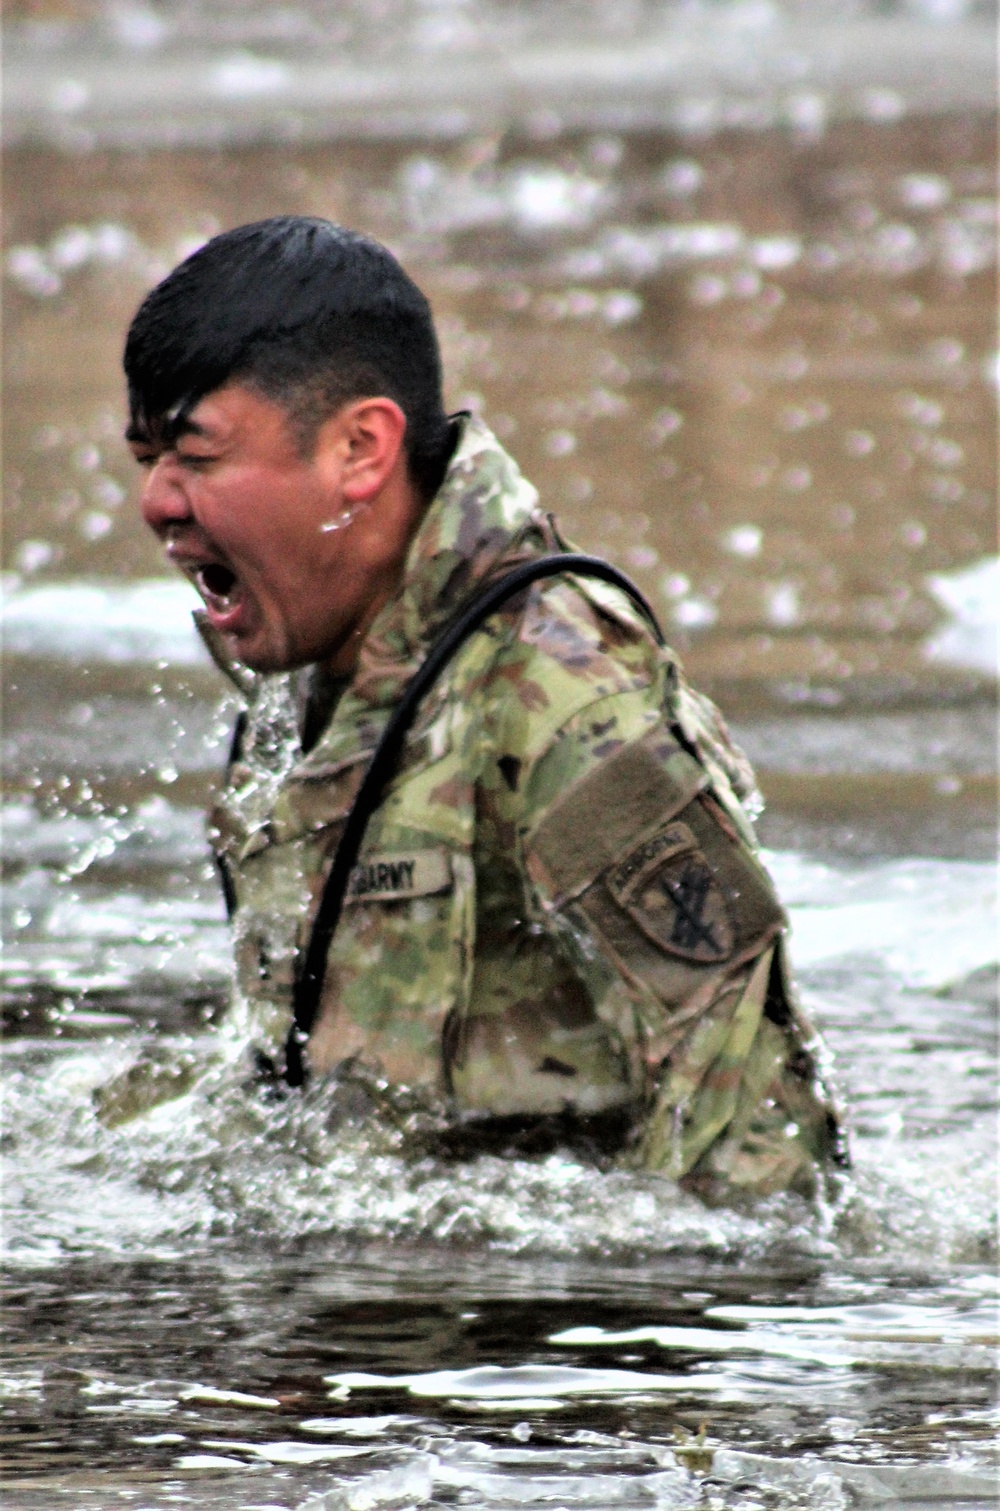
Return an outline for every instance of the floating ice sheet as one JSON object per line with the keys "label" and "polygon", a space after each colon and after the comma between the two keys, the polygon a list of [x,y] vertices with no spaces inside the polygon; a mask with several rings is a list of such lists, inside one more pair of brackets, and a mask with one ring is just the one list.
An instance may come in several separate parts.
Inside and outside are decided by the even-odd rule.
{"label": "floating ice sheet", "polygon": [[5,583],[4,601],[0,614],[0,624],[7,653],[58,658],[72,661],[135,662],[165,662],[178,665],[208,664],[208,656],[190,616],[201,602],[193,588],[182,579],[152,578],[122,584],[82,580],[23,587],[16,580]]}
{"label": "floating ice sheet", "polygon": [[951,616],[951,621],[934,634],[924,649],[929,660],[983,672],[996,677],[1000,671],[1000,557],[993,556],[956,572],[930,575],[927,580],[930,591]]}
{"label": "floating ice sheet", "polygon": [[348,1372],[325,1377],[326,1383],[336,1388],[359,1389],[404,1389],[414,1396],[457,1400],[494,1401],[610,1395],[713,1389],[728,1383],[727,1377],[705,1375],[668,1375],[616,1369],[592,1369],[553,1365],[524,1365],[514,1367],[484,1366],[461,1370],[445,1370],[409,1375],[389,1376],[363,1372]]}
{"label": "floating ice sheet", "polygon": [[770,852],[765,859],[792,920],[791,956],[795,966],[806,967],[856,954],[876,954],[908,987],[929,989],[945,986],[998,959],[996,874],[993,867],[984,863],[910,858],[857,868],[831,867],[790,852]]}
{"label": "floating ice sheet", "polygon": [[589,1348],[648,1342],[666,1350],[678,1350],[703,1355],[739,1356],[728,1365],[734,1373],[755,1375],[754,1356],[788,1360],[843,1370],[869,1365],[906,1368],[912,1361],[915,1344],[920,1346],[924,1367],[990,1372],[997,1340],[997,1313],[992,1297],[964,1307],[879,1303],[820,1308],[800,1306],[726,1305],[709,1308],[705,1316],[733,1326],[719,1327],[648,1326],[613,1332],[596,1326],[579,1326],[551,1336],[550,1344]]}
{"label": "floating ice sheet", "polygon": [[742,1331],[670,1326],[648,1327],[616,1332],[590,1326],[580,1326],[551,1336],[548,1342],[570,1346],[616,1345],[647,1341],[661,1348],[703,1353],[737,1353],[756,1354],[803,1360],[833,1367],[847,1367],[854,1361],[849,1352],[831,1347],[821,1348],[775,1331]]}

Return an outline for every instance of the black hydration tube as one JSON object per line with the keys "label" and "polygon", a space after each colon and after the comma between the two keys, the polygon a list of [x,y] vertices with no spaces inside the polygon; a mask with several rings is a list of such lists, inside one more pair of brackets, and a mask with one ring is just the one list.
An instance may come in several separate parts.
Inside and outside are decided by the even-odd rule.
{"label": "black hydration tube", "polygon": [[329,950],[340,917],[349,880],[356,863],[368,821],[380,802],[397,766],[403,743],[425,694],[466,639],[507,601],[534,581],[565,573],[601,579],[623,590],[647,620],[659,646],[666,643],[654,612],[640,590],[618,569],[602,559],[579,553],[558,553],[525,561],[491,582],[462,605],[429,650],[392,713],[376,747],[348,817],[319,901],[309,941],[293,991],[293,1022],[285,1046],[284,1079],[290,1087],[301,1087],[307,1078],[303,1050],[314,1025],[321,999]]}

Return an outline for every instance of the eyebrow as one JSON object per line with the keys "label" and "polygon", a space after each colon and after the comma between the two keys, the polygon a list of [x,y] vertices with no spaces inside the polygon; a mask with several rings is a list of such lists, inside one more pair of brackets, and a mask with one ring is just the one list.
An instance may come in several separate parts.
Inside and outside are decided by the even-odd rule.
{"label": "eyebrow", "polygon": [[[162,437],[168,449],[172,448],[184,435],[191,434],[201,437],[207,437],[209,433],[207,428],[184,414],[160,428]],[[124,438],[127,443],[141,445],[157,443],[149,427],[132,421],[125,430]]]}

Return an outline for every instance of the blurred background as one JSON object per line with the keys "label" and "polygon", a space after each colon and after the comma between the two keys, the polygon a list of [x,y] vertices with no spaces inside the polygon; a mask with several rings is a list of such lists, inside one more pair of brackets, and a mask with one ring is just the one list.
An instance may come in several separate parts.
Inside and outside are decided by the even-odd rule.
{"label": "blurred background", "polygon": [[[37,596],[42,585],[161,577],[160,557],[134,510],[135,482],[124,447],[119,357],[125,328],[145,290],[215,230],[281,211],[323,215],[372,232],[395,250],[432,299],[444,343],[450,404],[480,410],[581,546],[609,554],[650,592],[695,680],[723,702],[760,767],[771,807],[765,833],[783,842],[817,826],[835,847],[966,853],[990,845],[994,564],[994,57],[992,8],[981,0],[365,0],[256,5],[227,0],[10,0],[5,49],[6,564],[17,597],[8,612],[8,648],[67,661],[83,615],[100,661],[132,624],[138,599]],[[15,772],[36,758],[38,679],[26,670],[7,705]],[[54,706],[51,666],[43,694],[49,741],[95,765],[73,693],[66,714]],[[185,600],[166,595],[157,614],[163,633],[184,637]]]}

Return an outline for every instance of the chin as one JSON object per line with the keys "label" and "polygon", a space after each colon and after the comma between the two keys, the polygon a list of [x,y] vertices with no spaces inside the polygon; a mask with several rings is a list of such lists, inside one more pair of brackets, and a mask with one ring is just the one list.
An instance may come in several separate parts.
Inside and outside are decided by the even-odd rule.
{"label": "chin", "polygon": [[263,653],[237,653],[237,658],[243,666],[256,673],[265,674],[273,674],[295,670],[302,663],[289,661]]}
{"label": "chin", "polygon": [[266,674],[289,669],[285,663],[283,658],[268,647],[255,646],[252,642],[248,643],[242,642],[239,636],[231,635],[226,637],[230,652],[235,660],[253,672]]}
{"label": "chin", "polygon": [[246,667],[253,672],[264,674],[274,674],[294,671],[302,668],[318,658],[308,654],[296,654],[288,650],[283,651],[269,647],[241,646],[234,641],[232,647],[234,656]]}

